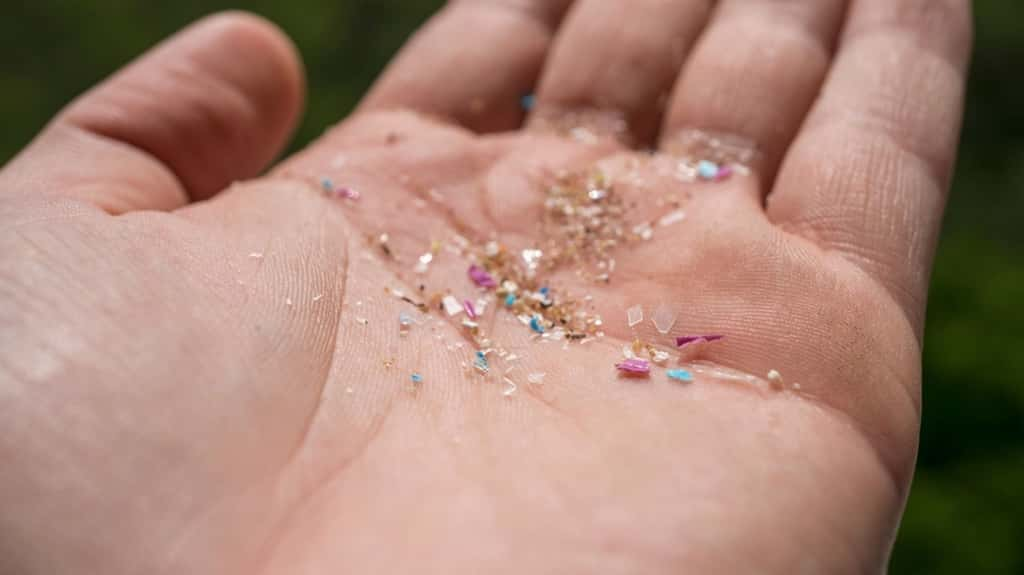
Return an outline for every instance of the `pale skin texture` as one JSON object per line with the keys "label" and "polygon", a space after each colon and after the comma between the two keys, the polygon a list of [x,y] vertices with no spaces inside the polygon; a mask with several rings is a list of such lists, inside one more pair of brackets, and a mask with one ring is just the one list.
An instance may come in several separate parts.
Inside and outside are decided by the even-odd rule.
{"label": "pale skin texture", "polygon": [[[69,106],[0,176],[0,573],[238,573],[874,573],[883,571],[911,480],[921,407],[920,354],[927,284],[956,147],[970,38],[967,0],[629,0],[465,0],[448,5],[403,51],[354,115],[303,152],[256,178],[286,141],[302,106],[302,72],[293,48],[272,25],[239,13],[213,17],[181,33]],[[366,237],[386,230],[405,263],[456,228],[483,237],[492,226],[511,245],[530,243],[542,195],[544,168],[586,169],[598,160],[623,163],[633,151],[611,141],[586,146],[530,127],[518,100],[536,85],[540,110],[596,107],[625,113],[637,144],[649,147],[688,127],[741,135],[763,152],[752,176],[692,190],[685,223],[621,254],[617,280],[601,288],[558,277],[560,288],[592,293],[609,326],[606,340],[564,351],[559,345],[530,345],[522,326],[495,322],[495,337],[526,350],[523,371],[544,371],[546,383],[505,398],[500,387],[465,375],[455,325],[400,339],[396,317],[403,307],[381,289],[411,284],[410,267],[367,253]],[[745,383],[707,374],[692,384],[623,381],[611,367],[626,339],[625,307],[672,302],[686,331],[728,334],[700,359],[757,379]],[[321,197],[315,180],[324,174],[362,190],[363,200],[347,205]],[[449,255],[434,264],[429,281],[468,289],[464,261]],[[772,368],[782,372],[788,389],[770,392],[763,378]],[[429,187],[444,191],[443,201],[414,206]],[[425,378],[416,392],[407,378],[414,369]]]}

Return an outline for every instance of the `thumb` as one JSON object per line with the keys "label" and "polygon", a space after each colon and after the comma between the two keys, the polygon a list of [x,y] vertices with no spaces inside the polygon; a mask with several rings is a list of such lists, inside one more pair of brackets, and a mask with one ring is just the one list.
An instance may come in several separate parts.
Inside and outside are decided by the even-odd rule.
{"label": "thumb", "polygon": [[257,175],[280,151],[294,127],[300,110],[304,91],[301,67],[295,49],[281,32],[263,19],[240,13],[225,13],[201,20],[155,48],[71,104],[22,153],[0,172],[0,194],[55,195],[88,201],[114,214],[139,209],[174,209],[192,200],[210,197],[232,181]]}

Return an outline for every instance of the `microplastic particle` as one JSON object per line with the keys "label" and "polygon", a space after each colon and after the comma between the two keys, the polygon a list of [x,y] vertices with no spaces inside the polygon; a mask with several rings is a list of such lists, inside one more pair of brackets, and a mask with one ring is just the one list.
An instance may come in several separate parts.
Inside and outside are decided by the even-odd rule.
{"label": "microplastic particle", "polygon": [[777,370],[771,369],[767,375],[767,379],[772,387],[776,389],[781,389],[784,385],[784,381],[782,376]]}
{"label": "microplastic particle", "polygon": [[516,297],[515,295],[510,293],[506,296],[505,300],[504,304],[505,302],[506,307],[512,307],[516,302]]}
{"label": "microplastic particle", "polygon": [[486,355],[483,351],[477,351],[476,356],[474,362],[474,368],[479,372],[483,374],[487,374],[489,372],[490,368]]}
{"label": "microplastic particle", "polygon": [[543,385],[547,373],[541,372],[529,373],[527,377],[528,382],[532,385]]}
{"label": "microplastic particle", "polygon": [[627,359],[614,365],[619,371],[628,375],[645,376],[650,373],[650,364],[648,361],[640,359]]}
{"label": "microplastic particle", "polygon": [[633,228],[633,233],[643,240],[650,240],[653,236],[653,229],[649,223],[643,223],[638,225]]}
{"label": "microplastic particle", "polygon": [[665,227],[673,225],[686,219],[686,213],[682,210],[677,209],[667,214],[658,220],[658,225],[661,227]]}
{"label": "microplastic particle", "polygon": [[496,288],[498,285],[497,281],[493,277],[493,276],[480,266],[475,264],[469,267],[468,273],[470,277],[478,286],[490,289]]}
{"label": "microplastic particle", "polygon": [[323,178],[321,181],[321,185],[324,191],[328,192],[332,192],[334,189],[334,185],[332,181],[328,178]]}
{"label": "microplastic particle", "polygon": [[671,369],[666,372],[668,377],[675,380],[683,382],[693,382],[693,375],[688,371],[684,369]]}
{"label": "microplastic particle", "polygon": [[719,170],[719,166],[714,162],[703,160],[698,163],[697,172],[701,179],[708,180],[713,180],[718,176]]}
{"label": "microplastic particle", "polygon": [[652,317],[652,321],[660,334],[668,334],[676,323],[677,313],[674,309],[662,303],[657,309]]}
{"label": "microplastic particle", "polygon": [[390,257],[392,256],[392,252],[389,245],[390,238],[388,233],[381,233],[378,238],[378,244],[384,254]]}
{"label": "microplastic particle", "polygon": [[726,336],[720,335],[700,335],[698,336],[685,336],[677,337],[676,340],[677,347],[683,348],[693,344],[714,342],[722,339]]}
{"label": "microplastic particle", "polygon": [[369,320],[365,318],[361,317],[357,317],[356,320],[359,323],[364,326],[369,324]]}
{"label": "microplastic particle", "polygon": [[644,317],[643,308],[640,304],[632,307],[627,310],[627,318],[629,327],[634,327],[639,324],[643,322]]}
{"label": "microplastic particle", "polygon": [[503,395],[507,398],[515,394],[518,388],[518,386],[508,377],[503,377],[503,381],[508,387],[503,391]]}
{"label": "microplastic particle", "polygon": [[538,315],[534,315],[530,320],[530,327],[535,333],[543,334],[545,330],[543,325],[541,322],[541,317]]}
{"label": "microplastic particle", "polygon": [[473,302],[467,299],[463,301],[463,308],[465,312],[470,319],[475,319],[479,316]]}
{"label": "microplastic particle", "polygon": [[250,253],[248,257],[254,259],[260,259],[264,258],[264,254],[260,252],[252,252],[254,253]]}
{"label": "microplastic particle", "polygon": [[359,191],[354,189],[345,187],[342,187],[335,190],[335,193],[339,198],[355,201],[360,199],[361,195]]}
{"label": "microplastic particle", "polygon": [[535,270],[538,266],[540,261],[543,257],[543,251],[539,249],[525,249],[521,252],[521,256],[528,269]]}
{"label": "microplastic particle", "polygon": [[408,333],[414,323],[413,318],[409,314],[405,312],[401,312],[399,315],[399,325],[400,333],[404,335]]}
{"label": "microplastic particle", "polygon": [[539,291],[540,294],[545,298],[549,295],[550,291],[550,287],[542,287]]}
{"label": "microplastic particle", "polygon": [[430,265],[434,258],[434,254],[429,252],[419,256],[418,261],[414,268],[414,271],[419,274],[426,274],[429,269],[429,265]]}
{"label": "microplastic particle", "polygon": [[448,295],[442,299],[442,303],[444,310],[449,317],[455,316],[464,311],[462,306],[454,296]]}
{"label": "microplastic particle", "polygon": [[722,166],[716,175],[715,180],[718,181],[724,181],[728,179],[733,175],[734,171],[732,167],[728,166]]}
{"label": "microplastic particle", "polygon": [[536,103],[536,98],[534,94],[528,94],[521,97],[520,104],[523,110],[529,112],[535,107]]}
{"label": "microplastic particle", "polygon": [[669,353],[661,350],[656,350],[652,352],[652,361],[657,364],[662,365],[667,362],[670,358]]}
{"label": "microplastic particle", "polygon": [[415,384],[417,384],[422,383],[423,379],[422,375],[418,373],[412,373],[411,376],[411,381]]}

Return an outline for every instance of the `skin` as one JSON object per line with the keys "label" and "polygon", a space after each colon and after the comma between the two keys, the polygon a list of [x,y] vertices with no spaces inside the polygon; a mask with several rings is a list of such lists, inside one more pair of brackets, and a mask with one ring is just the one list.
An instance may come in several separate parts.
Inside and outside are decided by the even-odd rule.
{"label": "skin", "polygon": [[[742,0],[613,3],[600,0],[463,1],[450,4],[409,43],[354,114],[306,150],[258,177],[287,139],[302,105],[302,75],[294,49],[272,25],[242,13],[214,16],[187,29],[67,107],[0,175],[0,570],[4,573],[876,573],[884,570],[912,476],[921,406],[920,349],[928,279],[956,148],[971,30],[967,0]],[[654,147],[687,128],[734,134],[755,142],[760,155],[752,174],[715,185],[681,186],[642,167],[643,185],[621,189],[641,213],[659,214],[651,194],[684,193],[687,221],[623,249],[612,284],[594,287],[564,272],[551,280],[561,291],[592,294],[608,326],[606,339],[579,347],[532,343],[522,326],[489,316],[494,338],[525,350],[518,374],[546,372],[545,382],[505,398],[502,386],[465,373],[458,325],[426,322],[401,339],[396,317],[409,307],[384,294],[382,286],[416,290],[410,263],[435,237],[496,235],[512,247],[535,241],[546,172],[603,166],[614,176],[637,152],[609,138],[588,145],[550,133],[536,119],[596,108],[623,114],[634,146]],[[631,336],[623,321],[627,306],[673,305],[681,330],[729,336],[698,354],[705,369],[693,384],[621,379],[612,367]],[[468,290],[465,259],[445,253],[430,268],[428,283]],[[325,175],[364,193],[359,203],[327,199],[316,184]],[[387,231],[399,263],[382,255],[366,238]],[[538,115],[524,119],[518,99],[537,85]],[[772,390],[764,378],[772,368],[784,374],[784,390]],[[407,379],[413,370],[425,379],[416,389]],[[419,204],[430,188],[444,195]]]}

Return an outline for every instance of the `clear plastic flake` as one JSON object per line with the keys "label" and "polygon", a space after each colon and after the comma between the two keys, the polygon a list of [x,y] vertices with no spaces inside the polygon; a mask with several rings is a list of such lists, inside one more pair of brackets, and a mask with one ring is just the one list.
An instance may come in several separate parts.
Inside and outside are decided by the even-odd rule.
{"label": "clear plastic flake", "polygon": [[643,322],[644,316],[643,308],[640,304],[627,309],[627,321],[630,328],[634,327]]}
{"label": "clear plastic flake", "polygon": [[677,319],[677,313],[673,308],[661,303],[652,316],[652,321],[660,334],[667,334],[671,331],[675,324]]}

